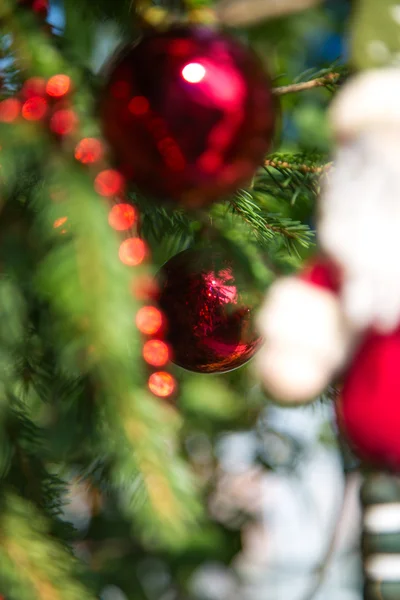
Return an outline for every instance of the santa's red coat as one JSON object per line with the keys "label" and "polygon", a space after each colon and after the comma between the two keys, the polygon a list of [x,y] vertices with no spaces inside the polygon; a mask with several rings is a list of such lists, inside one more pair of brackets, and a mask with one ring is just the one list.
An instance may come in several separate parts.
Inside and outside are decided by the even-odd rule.
{"label": "santa's red coat", "polygon": [[[365,332],[343,377],[343,386],[337,406],[337,415],[340,428],[358,455],[366,461],[378,466],[384,465],[393,470],[400,471],[400,325],[390,334],[381,334],[371,329]],[[301,274],[301,279],[339,294],[340,290],[340,273],[330,262],[321,260],[308,268]]]}

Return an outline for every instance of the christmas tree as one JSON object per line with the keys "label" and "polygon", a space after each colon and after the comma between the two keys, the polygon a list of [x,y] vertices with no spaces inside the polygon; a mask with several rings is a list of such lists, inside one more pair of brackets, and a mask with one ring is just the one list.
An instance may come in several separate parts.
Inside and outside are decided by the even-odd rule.
{"label": "christmas tree", "polygon": [[[189,0],[185,4],[139,0],[0,0],[0,597],[8,600],[224,600],[224,598],[280,598],[273,592],[273,573],[264,587],[241,587],[243,576],[252,582],[252,555],[258,554],[246,537],[264,509],[252,506],[260,501],[260,474],[292,469],[303,460],[300,444],[266,409],[271,400],[252,361],[264,342],[257,326],[257,313],[268,288],[278,277],[297,273],[316,252],[315,215],[318,195],[336,167],[332,160],[333,141],[326,112],[336,94],[354,72],[387,66],[399,59],[399,6],[392,0],[221,0],[218,4]],[[335,381],[317,398],[332,424],[323,432],[323,446],[334,447],[340,457],[345,487],[343,507],[359,463],[340,441],[330,407],[341,388]],[[236,462],[227,434],[250,435],[255,469],[236,479],[227,477],[226,460]],[[392,476],[374,475],[363,489],[364,504],[387,503],[393,507],[399,496],[398,481]],[[339,527],[328,532],[303,600],[317,599],[334,551]],[[365,598],[399,598],[400,570],[396,564],[398,577],[380,571],[366,570]],[[383,538],[374,530],[364,537],[364,555],[390,553],[394,556],[400,542],[389,526]],[[353,595],[345,598],[360,598],[361,586],[357,563]],[[379,571],[379,587],[371,574]]]}

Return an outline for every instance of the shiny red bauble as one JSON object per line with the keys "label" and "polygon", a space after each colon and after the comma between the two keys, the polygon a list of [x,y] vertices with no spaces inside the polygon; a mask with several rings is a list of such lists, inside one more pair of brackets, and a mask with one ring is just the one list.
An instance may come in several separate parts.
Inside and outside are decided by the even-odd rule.
{"label": "shiny red bauble", "polygon": [[[365,332],[355,353],[345,373],[339,399],[336,405],[337,419],[341,430],[350,445],[360,458],[370,465],[381,468],[385,467],[391,470],[400,471],[400,326],[394,332],[382,334],[372,331]],[[304,271],[301,277],[304,281],[329,290],[336,294],[340,294],[342,277],[338,266],[328,260],[320,260]]]}
{"label": "shiny red bauble", "polygon": [[338,422],[344,434],[357,454],[367,462],[380,467],[384,466],[394,470],[400,471],[400,328],[389,334],[368,333],[353,360],[345,377],[341,398],[337,406]]}
{"label": "shiny red bauble", "polygon": [[114,154],[116,164],[129,181],[136,183],[141,190],[162,200],[174,200],[188,206],[201,206],[232,193],[239,187],[248,183],[268,150],[273,136],[276,109],[270,82],[256,56],[247,48],[227,35],[202,26],[180,26],[166,31],[146,33],[137,44],[122,49],[111,64],[104,91],[100,103],[100,115],[104,134]]}
{"label": "shiny red bauble", "polygon": [[244,283],[239,281],[232,261],[223,256],[206,251],[189,249],[176,255],[163,266],[158,276],[160,288],[159,305],[167,319],[168,325],[167,340],[171,345],[173,362],[190,371],[205,373],[220,373],[234,369],[246,363],[255,353],[261,341],[253,327],[252,318],[252,307],[248,303],[248,296]]}
{"label": "shiny red bauble", "polygon": [[49,7],[49,0],[19,0],[18,3],[19,4],[30,9],[44,19],[46,18],[48,13]]}

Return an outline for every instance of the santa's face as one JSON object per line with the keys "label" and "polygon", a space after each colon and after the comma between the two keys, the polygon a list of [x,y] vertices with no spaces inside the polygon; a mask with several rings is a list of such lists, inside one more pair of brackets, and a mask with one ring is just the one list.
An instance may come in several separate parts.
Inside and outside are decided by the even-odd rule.
{"label": "santa's face", "polygon": [[318,231],[321,247],[342,270],[343,276],[341,293],[344,310],[351,324],[358,330],[372,326],[381,331],[393,331],[400,322],[400,168],[398,163],[400,152],[400,130],[375,128],[342,146],[338,149],[332,170],[327,174],[320,202],[320,214]]}

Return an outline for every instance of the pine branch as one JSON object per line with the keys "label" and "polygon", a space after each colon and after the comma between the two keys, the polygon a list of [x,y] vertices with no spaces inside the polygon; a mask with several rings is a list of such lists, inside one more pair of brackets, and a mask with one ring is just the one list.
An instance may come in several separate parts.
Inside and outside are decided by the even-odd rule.
{"label": "pine branch", "polygon": [[285,171],[289,170],[298,171],[305,173],[321,174],[325,172],[330,170],[333,166],[333,162],[329,162],[323,165],[312,165],[291,163],[286,161],[287,160],[269,158],[264,161],[264,167],[271,167],[277,170]]}
{"label": "pine branch", "polygon": [[273,240],[278,236],[285,238],[285,242],[289,250],[296,252],[296,243],[304,247],[309,247],[312,242],[313,234],[307,225],[303,224],[298,221],[294,221],[277,214],[266,213],[262,209],[254,200],[250,192],[241,189],[231,201],[232,209],[244,219],[251,227],[257,239],[260,243],[268,248]]}
{"label": "pine branch", "polygon": [[[139,527],[145,535],[152,535],[157,543],[178,544],[192,531],[197,509],[194,484],[189,469],[178,456],[177,440],[180,421],[178,414],[145,391],[147,386],[147,373],[141,358],[142,342],[134,323],[134,316],[140,304],[131,296],[132,278],[141,277],[146,267],[133,269],[122,264],[118,257],[120,239],[108,225],[108,206],[94,190],[92,173],[76,163],[71,153],[57,151],[40,124],[35,130],[35,145],[40,138],[42,160],[47,167],[42,186],[36,189],[35,202],[31,204],[35,238],[43,257],[33,281],[34,293],[47,306],[49,321],[57,324],[56,337],[52,340],[61,357],[68,360],[77,375],[90,378],[93,386],[97,415],[97,446],[93,450],[96,456],[108,456],[114,467],[109,474],[113,487],[117,489],[122,507],[135,528]],[[49,40],[39,32],[24,37],[22,29],[18,29],[15,37],[17,50],[35,65],[33,74],[46,77],[55,72],[69,73],[68,66]],[[92,135],[99,135],[97,122],[87,117],[92,113],[91,98],[82,79],[75,73],[75,99],[81,125]],[[63,237],[53,226],[55,219],[68,216],[69,233]],[[63,202],[51,202],[54,187],[62,192]],[[136,494],[135,481],[142,480],[143,500]],[[41,60],[44,54],[52,59],[45,62]]]}
{"label": "pine branch", "polygon": [[2,497],[2,506],[0,526],[0,579],[5,593],[12,591],[12,597],[16,597],[20,600],[94,600],[94,596],[79,582],[80,569],[72,554],[49,535],[49,523],[37,509],[30,503],[9,490],[5,490]]}
{"label": "pine branch", "polygon": [[[176,454],[177,417],[144,391],[146,384],[146,370],[134,367],[141,364],[141,345],[138,332],[133,325],[138,304],[130,293],[133,275],[140,276],[143,270],[131,271],[118,260],[118,239],[107,222],[107,208],[94,191],[90,179],[67,159],[59,156],[55,164],[49,163],[50,180],[56,179],[65,193],[63,208],[68,215],[71,233],[70,238],[61,238],[52,227],[57,207],[48,203],[49,193],[42,193],[36,203],[37,227],[46,246],[52,239],[51,248],[38,273],[37,291],[48,302],[58,321],[64,324],[59,344],[74,351],[76,358],[76,368],[93,381],[98,412],[98,452],[109,457],[114,465],[109,474],[114,484],[120,491],[121,502],[127,515],[147,532],[151,531],[158,540],[177,542],[184,533],[194,511],[194,494],[191,479]],[[138,480],[142,481],[141,496],[134,484]]]}
{"label": "pine branch", "polygon": [[279,153],[275,153],[270,155],[264,164],[264,168],[258,173],[254,183],[254,190],[259,191],[281,199],[293,205],[300,199],[314,202],[319,194],[320,188],[319,182],[320,176],[325,174],[333,166],[331,162],[327,162],[326,157],[318,153],[299,153],[295,154]]}

